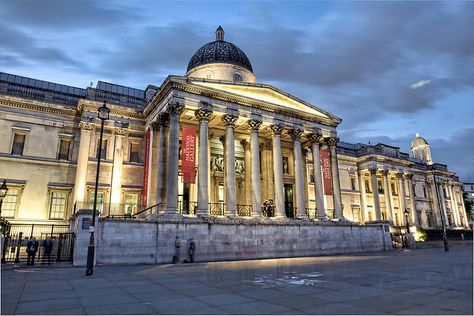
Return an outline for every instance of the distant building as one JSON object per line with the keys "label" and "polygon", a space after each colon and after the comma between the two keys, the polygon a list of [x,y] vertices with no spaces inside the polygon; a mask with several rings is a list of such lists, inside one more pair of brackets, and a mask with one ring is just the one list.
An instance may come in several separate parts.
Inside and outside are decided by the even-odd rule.
{"label": "distant building", "polygon": [[[463,184],[464,188],[464,191],[467,195],[467,200],[472,201],[470,202],[474,203],[474,183],[469,182]],[[470,214],[471,221],[474,221],[474,205],[473,203],[470,210]]]}
{"label": "distant building", "polygon": [[[134,214],[143,208],[154,205],[162,212],[195,216],[269,216],[320,220],[329,218],[363,223],[385,220],[390,221],[393,228],[405,225],[405,209],[412,227],[440,227],[442,219],[449,228],[469,227],[462,200],[462,185],[457,177],[445,164],[433,163],[428,142],[417,134],[412,143],[412,156],[390,145],[351,144],[339,141],[336,129],[342,120],[328,112],[269,85],[257,83],[251,64],[245,53],[233,44],[225,41],[223,29],[217,29],[215,41],[206,44],[193,55],[184,76],[170,76],[159,86],[150,85],[142,90],[99,81],[96,87],[78,88],[0,72],[0,180],[6,179],[9,191],[3,203],[1,216],[15,224],[65,224],[72,213],[80,209],[91,208],[98,152],[103,152],[97,199],[101,216]],[[103,143],[98,144],[100,125],[96,112],[105,99],[111,110],[111,117],[106,123]],[[186,139],[186,155],[182,151],[182,127],[191,127],[189,139],[197,139],[196,148]],[[274,205],[274,213],[261,213],[264,202]],[[183,158],[196,163],[189,169],[183,168]]]}

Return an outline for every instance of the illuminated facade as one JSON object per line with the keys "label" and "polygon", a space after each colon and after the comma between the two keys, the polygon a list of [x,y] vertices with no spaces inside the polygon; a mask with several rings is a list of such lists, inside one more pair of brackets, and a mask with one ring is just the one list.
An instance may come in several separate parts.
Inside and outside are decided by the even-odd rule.
{"label": "illuminated facade", "polygon": [[[81,89],[8,74],[0,73],[0,128],[3,136],[0,140],[0,180],[6,179],[9,190],[0,215],[13,223],[33,223],[64,224],[75,210],[90,208],[93,197],[98,150],[102,151],[98,198],[101,216],[134,214],[146,207],[155,205],[160,214],[192,216],[262,217],[269,215],[262,211],[262,205],[273,204],[273,218],[295,218],[316,220],[337,219],[363,223],[387,220],[394,226],[405,226],[404,210],[409,210],[409,225],[421,227],[439,227],[443,218],[447,227],[468,227],[462,199],[462,185],[456,176],[444,165],[432,163],[428,143],[415,138],[412,158],[395,147],[382,144],[372,145],[350,144],[339,141],[336,130],[342,120],[332,114],[269,85],[257,83],[250,61],[241,49],[224,40],[224,32],[220,27],[216,32],[216,40],[201,47],[191,59],[185,76],[170,76],[159,86],[149,85],[144,91],[99,81],[95,88]],[[183,183],[182,127],[195,128],[195,172],[194,183]],[[111,110],[111,118],[106,122],[103,143],[98,145],[100,124],[96,112],[105,99]]]}

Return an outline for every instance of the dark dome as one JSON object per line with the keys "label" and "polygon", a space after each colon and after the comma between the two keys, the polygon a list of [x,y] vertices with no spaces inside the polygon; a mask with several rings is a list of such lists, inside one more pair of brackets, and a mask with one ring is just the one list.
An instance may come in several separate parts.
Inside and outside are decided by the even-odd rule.
{"label": "dark dome", "polygon": [[224,63],[236,65],[246,68],[253,73],[251,64],[245,53],[235,45],[229,42],[223,40],[223,31],[220,26],[217,31],[217,40],[206,44],[199,49],[197,51],[190,60],[187,69],[189,71],[194,68],[201,65],[213,63]]}

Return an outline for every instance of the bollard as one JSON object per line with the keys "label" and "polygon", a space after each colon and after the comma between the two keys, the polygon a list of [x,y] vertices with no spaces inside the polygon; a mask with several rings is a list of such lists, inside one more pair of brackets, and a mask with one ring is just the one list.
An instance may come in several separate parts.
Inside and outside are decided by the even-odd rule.
{"label": "bollard", "polygon": [[20,232],[19,235],[18,244],[17,242],[16,256],[14,261],[15,263],[19,263],[19,260],[20,248],[23,235],[23,232]]}

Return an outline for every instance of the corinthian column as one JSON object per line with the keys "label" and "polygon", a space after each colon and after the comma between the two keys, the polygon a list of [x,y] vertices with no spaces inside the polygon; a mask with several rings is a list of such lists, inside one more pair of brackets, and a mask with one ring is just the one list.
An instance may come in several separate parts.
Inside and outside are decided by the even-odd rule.
{"label": "corinthian column", "polygon": [[252,198],[252,202],[253,216],[258,217],[262,217],[261,207],[262,203],[261,198],[261,184],[260,165],[259,142],[259,129],[262,122],[255,120],[249,120],[248,122],[250,129],[251,134],[250,137],[251,161],[251,178]]}
{"label": "corinthian column", "polygon": [[123,146],[123,140],[124,136],[128,133],[128,128],[116,127],[115,130],[115,144],[112,171],[111,197],[110,201],[112,205],[110,209],[115,215],[120,211],[116,204],[120,204],[121,200],[121,182],[123,159],[123,155],[124,151]]}
{"label": "corinthian column", "polygon": [[166,196],[166,207],[165,212],[168,214],[177,214],[178,190],[178,175],[179,145],[179,118],[181,113],[184,108],[182,104],[176,102],[169,105],[168,109],[170,117],[168,141],[167,164],[168,164]]}
{"label": "corinthian column", "polygon": [[361,220],[364,222],[368,221],[368,216],[367,203],[366,192],[364,176],[364,171],[362,170],[358,170],[359,183],[359,187],[361,195],[361,204],[360,202],[361,207],[361,211],[363,219]]}
{"label": "corinthian column", "polygon": [[447,215],[446,204],[446,202],[444,196],[443,183],[439,183],[439,187],[438,191],[440,196],[441,202],[442,220],[444,220],[445,227],[450,227]]}
{"label": "corinthian column", "polygon": [[305,201],[304,179],[303,166],[303,162],[301,144],[300,138],[304,131],[300,129],[294,129],[289,132],[293,140],[294,154],[295,178],[296,208],[297,206],[297,217],[303,219],[308,219],[308,216],[306,212]]}
{"label": "corinthian column", "polygon": [[204,216],[209,216],[209,179],[208,175],[209,171],[208,168],[209,162],[208,147],[209,149],[208,140],[208,122],[213,112],[208,109],[200,108],[195,111],[195,115],[199,121],[199,144],[198,153],[199,157],[198,170],[198,182],[197,189],[198,193],[197,210],[197,215]]}
{"label": "corinthian column", "polygon": [[404,221],[404,212],[406,208],[406,203],[405,199],[406,195],[405,190],[405,186],[403,174],[404,173],[400,172],[396,174],[396,175],[399,181],[399,193],[400,209],[399,209],[401,220],[402,218],[401,223],[405,222]]}
{"label": "corinthian column", "polygon": [[413,174],[407,174],[406,177],[408,183],[409,191],[410,202],[411,214],[411,218],[412,222],[415,226],[419,226],[416,208],[415,197],[413,185]]}
{"label": "corinthian column", "polygon": [[377,172],[377,167],[372,165],[369,169],[371,175],[372,187],[374,202],[375,220],[377,221],[381,221],[382,219],[380,207],[380,200],[378,188],[378,183],[376,174]]}
{"label": "corinthian column", "polygon": [[314,182],[314,187],[316,199],[317,213],[317,218],[321,219],[325,219],[326,217],[324,205],[323,181],[321,168],[320,147],[323,140],[322,134],[318,130],[318,132],[308,135],[312,143],[313,164]]}
{"label": "corinthian column", "polygon": [[388,178],[389,170],[382,170],[383,181],[384,185],[384,192],[386,207],[386,212],[387,220],[393,222],[392,213],[392,199],[390,191],[389,180]]}
{"label": "corinthian column", "polygon": [[87,176],[87,171],[89,154],[89,150],[91,139],[91,132],[95,125],[94,123],[88,122],[80,122],[79,126],[81,130],[80,137],[79,151],[78,156],[76,169],[76,173],[74,195],[74,202],[85,202],[85,196]]}
{"label": "corinthian column", "polygon": [[279,125],[275,124],[270,127],[273,133],[272,139],[273,157],[274,180],[275,198],[275,203],[274,201],[275,209],[275,217],[285,217],[284,200],[283,170],[282,154],[281,145],[281,134],[283,127]]}
{"label": "corinthian column", "polygon": [[332,184],[333,186],[333,197],[334,201],[335,217],[339,219],[343,219],[342,204],[341,191],[340,186],[338,166],[338,163],[336,150],[336,146],[340,138],[334,137],[330,137],[328,140],[328,144],[330,149],[331,161]]}
{"label": "corinthian column", "polygon": [[157,118],[155,122],[152,122],[153,130],[158,131],[158,143],[157,158],[156,156],[157,162],[156,187],[156,205],[163,203],[163,192],[164,174],[165,164],[166,138],[163,115],[161,113]]}
{"label": "corinthian column", "polygon": [[225,179],[226,187],[225,185],[226,193],[226,210],[228,216],[237,216],[236,193],[235,165],[235,142],[234,133],[235,123],[237,120],[237,116],[226,114],[223,117],[223,121],[226,126],[225,151]]}

